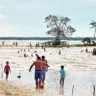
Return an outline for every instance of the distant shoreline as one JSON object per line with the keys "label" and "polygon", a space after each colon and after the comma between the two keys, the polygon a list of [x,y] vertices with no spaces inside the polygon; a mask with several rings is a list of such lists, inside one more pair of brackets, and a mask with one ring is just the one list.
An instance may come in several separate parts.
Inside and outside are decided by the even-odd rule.
{"label": "distant shoreline", "polygon": [[[55,37],[0,37],[0,40],[55,40]],[[74,40],[75,41],[82,40],[84,40],[82,39],[86,37],[70,37],[68,38],[61,38],[61,40]],[[92,40],[96,40],[96,36],[95,38],[93,37],[88,37]]]}

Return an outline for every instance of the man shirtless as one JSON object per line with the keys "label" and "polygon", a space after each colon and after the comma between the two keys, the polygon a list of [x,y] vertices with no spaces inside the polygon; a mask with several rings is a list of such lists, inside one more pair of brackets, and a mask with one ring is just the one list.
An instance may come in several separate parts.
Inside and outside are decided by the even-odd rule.
{"label": "man shirtless", "polygon": [[[41,62],[41,58],[39,56],[35,62],[32,62],[34,63],[30,66],[29,73],[34,65],[35,67],[35,78],[36,84],[36,88],[37,90],[40,86],[42,81],[42,75],[43,65],[45,64],[42,60]],[[39,82],[38,80],[39,78]]]}

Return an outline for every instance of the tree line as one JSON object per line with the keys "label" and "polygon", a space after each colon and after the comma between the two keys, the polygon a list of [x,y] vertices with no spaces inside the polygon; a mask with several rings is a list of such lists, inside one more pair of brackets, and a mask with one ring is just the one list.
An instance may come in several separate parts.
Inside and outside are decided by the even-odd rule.
{"label": "tree line", "polygon": [[[55,37],[55,39],[53,45],[60,45],[60,38],[62,37],[66,38],[71,36],[76,30],[77,29],[73,28],[70,24],[69,26],[69,22],[72,20],[70,18],[56,15],[50,15],[45,18],[45,22],[47,22],[47,28],[49,28],[49,29],[46,33],[48,34],[46,35],[51,35]],[[92,26],[90,27],[95,29],[94,33],[94,37],[95,37],[96,31],[96,22],[94,21],[93,21],[88,25],[90,25]]]}

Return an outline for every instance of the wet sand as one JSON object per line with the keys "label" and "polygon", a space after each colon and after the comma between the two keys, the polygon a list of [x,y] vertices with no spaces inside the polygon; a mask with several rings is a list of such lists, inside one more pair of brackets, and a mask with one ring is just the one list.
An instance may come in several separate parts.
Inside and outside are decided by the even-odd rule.
{"label": "wet sand", "polygon": [[35,95],[32,91],[25,88],[23,87],[25,86],[19,86],[21,85],[17,86],[16,83],[14,86],[12,83],[4,81],[1,80],[0,83],[0,96],[35,96]]}
{"label": "wet sand", "polygon": [[[13,83],[13,84],[18,86],[20,84],[22,87],[27,89],[31,91],[29,92],[34,92],[31,94],[35,94],[37,96],[72,96],[72,89],[74,84],[73,95],[74,96],[93,96],[93,85],[96,85],[96,75],[95,77],[96,72],[94,71],[90,71],[76,70],[77,67],[72,67],[70,66],[69,70],[66,70],[66,75],[67,75],[65,79],[65,84],[63,90],[63,92],[60,92],[60,86],[59,82],[60,78],[59,70],[48,70],[48,72],[46,74],[46,78],[45,85],[43,90],[41,89],[35,89],[34,73],[34,71],[33,69],[31,73],[27,72],[29,71],[23,71],[21,75],[23,77],[19,80],[16,76],[16,73],[19,73],[17,72],[12,72],[9,77],[9,81]],[[71,70],[71,68],[74,68],[74,70]],[[30,96],[31,95],[28,95],[26,96]],[[5,78],[4,76],[3,80]],[[11,91],[11,86],[10,89]],[[11,95],[14,96],[15,96],[15,95]],[[19,95],[16,95],[17,96],[19,96]],[[21,96],[22,96],[24,95],[20,95]],[[25,96],[27,95],[25,95],[23,96]]]}
{"label": "wet sand", "polygon": [[[0,66],[0,72],[2,72],[2,63],[4,67],[6,61],[8,60],[12,69],[12,73],[9,76],[9,81],[14,83],[16,85],[21,84],[19,85],[24,85],[27,87],[22,87],[29,90],[30,90],[37,96],[72,96],[72,89],[74,84],[73,95],[74,96],[93,96],[93,85],[95,85],[96,87],[96,56],[93,56],[91,52],[93,49],[95,47],[88,47],[88,49],[90,52],[88,53],[85,52],[86,47],[75,47],[65,48],[67,47],[61,48],[46,48],[46,53],[42,48],[38,48],[36,49],[35,47],[31,48],[22,47],[27,50],[25,51],[27,52],[21,51],[21,47],[9,47],[11,48],[4,47],[6,48],[2,47],[0,49],[0,57],[1,61]],[[49,65],[50,65],[50,67],[46,75],[45,88],[42,90],[37,90],[35,89],[34,72],[34,67],[30,73],[29,74],[28,69],[32,63],[32,62],[36,60],[36,56],[35,55],[37,52],[40,56],[45,55]],[[61,65],[64,65],[65,67],[66,74],[65,85],[63,89],[64,92],[61,93],[60,90],[60,83],[59,85],[60,75],[59,71]],[[16,77],[19,75],[19,71],[22,70],[21,74],[22,78],[20,80]],[[29,56],[25,58],[24,58],[24,53],[25,53]],[[61,55],[58,54],[59,50],[61,50]],[[18,54],[18,49],[21,52],[19,53]],[[30,49],[30,52],[27,51]],[[33,57],[30,55],[33,54]],[[37,51],[35,54],[35,52],[33,51]],[[83,50],[83,52],[80,51]],[[4,77],[3,77],[4,79],[6,78]],[[31,95],[27,95],[28,96],[30,96]],[[51,52],[51,56],[50,54]],[[0,76],[1,78],[1,74]],[[18,94],[17,96],[19,96]]]}

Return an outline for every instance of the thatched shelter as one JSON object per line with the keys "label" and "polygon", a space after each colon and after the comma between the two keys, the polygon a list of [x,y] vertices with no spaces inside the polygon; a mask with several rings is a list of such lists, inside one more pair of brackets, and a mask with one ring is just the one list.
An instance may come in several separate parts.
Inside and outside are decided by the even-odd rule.
{"label": "thatched shelter", "polygon": [[[48,41],[46,42],[40,43],[40,46],[47,47],[52,46],[54,42],[55,41]],[[61,40],[60,45],[68,45],[68,42],[66,41],[62,41]]]}

